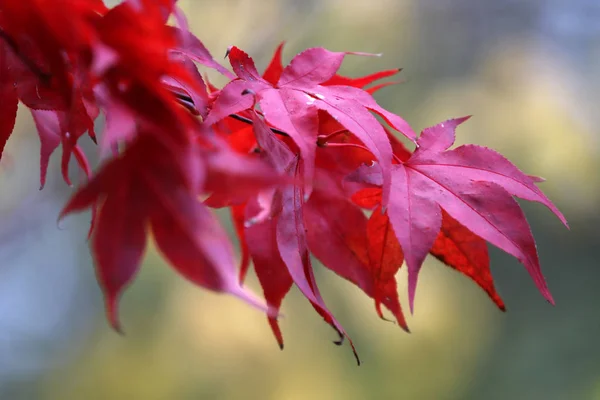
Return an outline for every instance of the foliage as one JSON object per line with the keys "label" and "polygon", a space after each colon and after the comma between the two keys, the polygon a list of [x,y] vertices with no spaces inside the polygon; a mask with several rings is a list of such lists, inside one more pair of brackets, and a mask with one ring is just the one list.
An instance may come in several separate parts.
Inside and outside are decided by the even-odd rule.
{"label": "foliage", "polygon": [[[419,270],[428,252],[475,281],[503,311],[505,305],[493,286],[486,240],[522,261],[547,301],[553,301],[540,270],[534,239],[523,213],[513,196],[544,204],[566,225],[564,217],[536,185],[542,179],[524,174],[500,154],[481,146],[467,145],[452,149],[456,128],[468,118],[451,119],[427,129],[417,136],[405,119],[380,107],[371,95],[391,82],[377,82],[400,72],[390,69],[355,79],[337,74],[346,55],[373,56],[365,53],[334,52],[321,48],[306,49],[284,67],[281,60],[282,44],[262,75],[250,57],[236,46],[227,51],[233,74],[214,60],[200,40],[191,34],[175,0],[128,0],[110,9],[99,0],[27,0],[1,3],[0,16],[0,152],[13,131],[19,101],[29,109],[36,124],[41,144],[40,183],[43,188],[51,154],[62,144],[62,176],[70,186],[69,167],[72,157],[89,179],[77,189],[60,215],[92,209],[91,246],[111,325],[120,331],[117,304],[122,291],[135,279],[150,233],[163,256],[183,276],[203,288],[234,295],[265,311],[280,347],[284,343],[277,321],[281,302],[294,284],[340,336],[339,344],[348,334],[330,312],[317,286],[310,255],[372,297],[379,317],[384,318],[382,305],[389,310],[402,328],[408,330],[399,301],[395,277],[405,260],[408,268],[409,305],[412,312]],[[242,251],[239,269],[235,266],[233,245],[209,208],[229,208]],[[105,162],[93,173],[79,144],[86,135],[97,144]],[[251,261],[262,286],[267,305],[243,287],[243,282]],[[200,73],[196,64],[218,71],[231,80],[222,89],[215,88]],[[102,115],[107,123],[99,136],[94,130],[94,121]],[[394,132],[398,132],[414,145],[413,152],[404,146]],[[172,15],[178,26],[166,23]]]}

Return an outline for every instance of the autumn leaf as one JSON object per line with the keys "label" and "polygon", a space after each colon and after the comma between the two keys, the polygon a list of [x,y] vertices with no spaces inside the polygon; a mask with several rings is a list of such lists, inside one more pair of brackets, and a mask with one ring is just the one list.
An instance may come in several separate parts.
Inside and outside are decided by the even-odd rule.
{"label": "autumn leaf", "polygon": [[[254,112],[252,120],[258,144],[265,152],[266,160],[278,171],[284,172],[294,178],[294,184],[288,184],[269,197],[274,202],[276,196],[279,202],[277,216],[267,220],[257,221],[255,214],[246,218],[253,223],[247,224],[244,238],[250,249],[251,254],[258,252],[259,256],[258,261],[254,261],[256,271],[270,306],[278,309],[291,284],[290,279],[311,303],[315,309],[340,335],[340,342],[347,334],[341,325],[330,312],[321,295],[316,283],[310,259],[304,219],[304,196],[299,172],[301,161],[291,153],[288,147],[275,137],[266,124]],[[283,339],[276,321],[270,318],[270,323],[279,344],[283,347]],[[257,242],[273,237],[275,241],[269,249],[267,242],[259,247]],[[272,270],[278,265],[285,270],[276,272]],[[251,229],[258,223],[262,228]],[[257,195],[256,204],[261,200]],[[354,346],[349,339],[353,350]]]}
{"label": "autumn leaf", "polygon": [[285,43],[281,42],[277,47],[270,62],[266,68],[262,76],[263,79],[273,85],[276,85],[279,80],[284,69],[282,62],[282,57],[283,47]]}
{"label": "autumn leaf", "polygon": [[446,212],[442,208],[442,223],[440,231],[430,251],[431,254],[447,265],[467,276],[483,289],[497,306],[503,311],[505,310],[504,302],[496,291],[490,269],[490,263],[486,241],[473,233],[453,218]]}
{"label": "autumn leaf", "polygon": [[[496,291],[490,269],[490,263],[487,246],[485,240],[471,232],[442,209],[442,223],[440,231],[430,250],[431,254],[450,267],[470,278],[487,293],[490,298],[501,310],[505,310],[504,303]],[[399,260],[403,260],[402,251],[389,222],[389,218],[378,210],[372,213],[371,220],[382,221],[374,226],[386,224],[386,229],[389,228],[389,233],[386,237],[390,242],[379,248],[387,255],[396,253]],[[368,187],[359,190],[352,195],[352,201],[360,207],[368,209],[376,208],[381,203],[381,188]],[[375,240],[382,240],[383,235],[374,235]]]}
{"label": "autumn leaf", "polygon": [[0,44],[0,102],[2,105],[0,108],[0,160],[6,144],[12,133],[16,119],[18,102],[17,93],[11,79],[9,62],[6,48]]}
{"label": "autumn leaf", "polygon": [[[266,300],[271,307],[278,311],[283,300],[291,288],[294,282],[285,263],[281,257],[277,242],[276,232],[277,220],[273,221],[267,221],[250,225],[245,227],[243,236],[243,240],[246,244],[253,263],[256,274],[261,286]],[[283,335],[279,326],[277,319],[273,317],[268,317],[269,324],[275,336],[279,346],[283,349],[284,344]],[[250,208],[249,213],[252,214],[257,211]]]}
{"label": "autumn leaf", "polygon": [[[184,171],[179,170],[181,163],[174,163],[168,152],[149,136],[142,136],[125,152],[124,156],[107,164],[91,181],[76,192],[62,211],[61,216],[85,209],[96,203],[100,204],[92,241],[92,248],[96,261],[99,282],[105,293],[109,320],[116,330],[121,330],[117,314],[117,301],[122,292],[135,276],[144,250],[148,231],[152,232],[158,248],[165,257],[180,274],[198,285],[219,292],[230,293],[256,306],[264,309],[259,300],[240,286],[233,262],[233,251],[224,231],[215,218],[197,198],[195,193],[190,193]],[[153,159],[152,165],[142,162],[148,159]],[[194,157],[193,151],[187,157]]]}
{"label": "autumn leaf", "polygon": [[318,123],[317,110],[325,111],[361,140],[380,162],[384,179],[384,203],[389,197],[391,149],[384,129],[370,111],[380,114],[389,124],[412,140],[415,140],[415,135],[411,128],[402,118],[381,108],[368,93],[360,89],[347,86],[327,86],[321,85],[331,79],[339,68],[346,54],[360,54],[362,53],[331,52],[321,48],[308,49],[296,56],[282,72],[276,84],[272,85],[260,76],[251,58],[237,47],[232,47],[229,51],[229,59],[238,79],[231,82],[223,88],[205,123],[213,124],[230,115],[252,108],[254,104],[254,98],[244,94],[255,93],[267,122],[273,126],[284,131],[294,140],[300,151],[304,167],[303,175],[308,196],[311,189],[310,183],[314,175],[314,169]]}
{"label": "autumn leaf", "polygon": [[381,318],[384,318],[380,307],[382,303],[386,305],[396,318],[401,327],[408,331],[408,328],[404,319],[398,298],[397,291],[396,274],[403,264],[404,258],[402,250],[395,236],[387,214],[383,213],[381,208],[377,208],[370,216],[367,226],[368,246],[369,266],[374,279],[375,287],[375,303],[378,314]]}
{"label": "autumn leaf", "polygon": [[241,204],[230,206],[230,213],[233,224],[239,243],[241,257],[239,269],[239,279],[240,283],[244,282],[248,270],[250,266],[251,259],[251,255],[249,246],[245,236],[246,222],[246,210],[247,204],[243,203]]}
{"label": "autumn leaf", "polygon": [[351,78],[342,76],[337,74],[323,84],[325,85],[338,85],[349,86],[359,88],[363,88],[373,83],[378,80],[393,76],[399,73],[402,69],[393,69],[391,70],[387,70],[381,71],[365,76],[357,78]]}
{"label": "autumn leaf", "polygon": [[174,35],[180,39],[176,45],[172,49],[173,52],[183,54],[191,60],[216,70],[228,78],[233,78],[233,75],[224,67],[215,61],[209,50],[205,47],[203,43],[189,31],[181,28],[169,27]]}
{"label": "autumn leaf", "polygon": [[[413,311],[416,284],[419,270],[427,254],[432,247],[442,227],[442,209],[472,232],[515,257],[524,264],[540,291],[549,302],[554,303],[541,272],[535,243],[527,222],[514,196],[544,204],[566,225],[565,218],[543,193],[536,187],[533,179],[520,171],[506,159],[492,150],[480,146],[464,145],[452,150],[447,149],[454,143],[456,127],[468,118],[461,118],[447,121],[423,131],[418,141],[418,148],[408,161],[393,166],[392,188],[394,196],[387,211],[396,235],[403,249],[409,272],[409,304]],[[372,184],[383,181],[372,168],[361,167],[352,179],[358,179]]]}
{"label": "autumn leaf", "polygon": [[305,208],[305,216],[308,244],[311,251],[325,266],[359,287],[369,296],[374,299],[378,314],[382,319],[381,304],[385,305],[393,314],[401,327],[408,331],[398,298],[395,276],[403,261],[402,253],[398,244],[394,244],[395,238],[388,221],[379,221],[377,210],[368,221],[360,209],[349,202],[328,197],[325,193],[314,192]]}

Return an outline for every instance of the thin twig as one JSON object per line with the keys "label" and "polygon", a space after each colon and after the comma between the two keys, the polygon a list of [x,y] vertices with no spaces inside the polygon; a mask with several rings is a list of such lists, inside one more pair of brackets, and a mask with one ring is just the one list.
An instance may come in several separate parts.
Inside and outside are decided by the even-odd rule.
{"label": "thin twig", "polygon": [[[192,98],[186,95],[180,93],[172,92],[175,96],[182,104],[188,108],[193,107],[194,103]],[[240,116],[236,114],[232,114],[228,116],[241,122],[246,123],[251,125],[254,123],[251,119]],[[270,127],[271,131],[276,134],[287,137],[290,135],[285,132],[276,128]]]}
{"label": "thin twig", "polygon": [[[253,124],[253,122],[251,119],[240,116],[236,114],[232,114],[228,116],[230,117],[241,122],[243,122],[249,124]],[[270,127],[271,131],[276,134],[287,137],[290,137],[288,136],[290,135],[283,131],[276,128]]]}

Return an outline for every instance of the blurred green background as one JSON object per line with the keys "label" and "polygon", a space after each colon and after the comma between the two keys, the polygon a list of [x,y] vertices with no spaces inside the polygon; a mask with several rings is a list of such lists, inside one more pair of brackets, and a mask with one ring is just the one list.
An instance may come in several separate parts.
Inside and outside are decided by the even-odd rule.
{"label": "blurred green background", "polygon": [[[600,399],[600,324],[598,206],[600,194],[600,114],[597,110],[600,98],[600,3],[595,0],[495,0],[220,0],[182,0],[193,30],[218,59],[232,43],[248,51],[263,69],[277,44],[286,39],[285,61],[308,46],[384,54],[381,58],[347,57],[342,72],[354,76],[401,66],[404,83],[375,94],[380,104],[403,116],[418,130],[451,117],[475,116],[458,130],[459,143],[471,142],[496,148],[528,173],[545,177],[542,189],[557,203],[572,225],[569,232],[543,206],[524,204],[538,247],[543,270],[558,305],[547,305],[518,261],[492,248],[492,270],[508,311],[500,313],[479,287],[434,260],[428,260],[422,272],[414,316],[408,316],[411,335],[376,317],[371,301],[357,289],[318,266],[318,281],[327,301],[353,338],[364,364],[356,367],[350,348],[333,346],[334,334],[295,289],[284,303],[282,326],[286,341],[285,351],[279,351],[263,315],[232,298],[215,295],[192,286],[166,267],[153,251],[148,252],[142,274],[122,299],[122,315],[126,336],[111,331],[104,319],[101,294],[96,284],[85,237],[89,216],[72,217],[57,226],[56,216],[71,190],[61,182],[55,153],[47,188],[38,192],[39,145],[31,118],[22,107],[16,131],[0,167],[0,389],[0,399],[78,400],[83,399],[511,399]],[[406,305],[405,271],[399,277],[402,299]],[[221,85],[222,79],[211,73],[210,78]],[[249,285],[260,292],[253,278]]]}

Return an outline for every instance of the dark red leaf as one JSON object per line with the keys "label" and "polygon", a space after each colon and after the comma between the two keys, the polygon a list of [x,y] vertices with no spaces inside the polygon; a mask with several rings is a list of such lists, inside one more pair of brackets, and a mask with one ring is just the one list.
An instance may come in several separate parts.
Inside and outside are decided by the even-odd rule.
{"label": "dark red leaf", "polygon": [[[132,278],[139,265],[139,256],[142,246],[140,236],[147,226],[151,228],[158,248],[180,274],[196,284],[211,290],[232,294],[256,306],[264,309],[260,301],[240,286],[233,260],[233,250],[225,232],[216,219],[198,199],[196,192],[190,192],[186,170],[181,170],[181,165],[193,165],[193,162],[174,162],[174,157],[149,135],[131,144],[123,156],[110,162],[70,199],[61,215],[79,211],[99,202],[102,206],[98,211],[94,242],[98,272],[107,297],[108,312],[112,317],[111,323],[116,321],[116,298],[123,288]],[[196,157],[196,152],[178,154],[179,158]],[[130,234],[130,239],[119,239]],[[137,245],[131,248],[129,240]],[[122,265],[122,259],[129,262]],[[115,222],[112,217],[120,217]],[[150,164],[145,160],[154,160]]]}
{"label": "dark red leaf", "polygon": [[239,272],[239,280],[241,284],[244,281],[250,264],[250,250],[246,239],[245,230],[245,224],[246,218],[245,214],[247,203],[242,203],[244,204],[235,205],[230,208],[231,217],[235,231],[239,241],[241,257]]}
{"label": "dark red leaf", "polygon": [[374,208],[381,203],[381,189],[375,188],[365,188],[357,192],[352,195],[352,201],[359,206],[365,208],[370,209]]}
{"label": "dark red leaf", "polygon": [[442,209],[442,226],[439,234],[430,251],[434,256],[447,265],[453,268],[472,279],[475,283],[483,289],[500,309],[504,311],[506,306],[494,287],[493,278],[490,271],[488,250],[485,240],[471,232]]}
{"label": "dark red leaf", "polygon": [[455,127],[466,119],[449,120],[424,131],[419,140],[419,147],[412,157],[404,163],[394,166],[392,185],[394,196],[389,208],[389,216],[406,258],[409,275],[409,300],[412,311],[418,273],[422,263],[432,246],[441,228],[441,207],[470,231],[514,256],[524,264],[540,290],[549,302],[553,301],[541,273],[535,243],[529,227],[519,206],[512,196],[542,203],[555,213],[562,222],[566,224],[564,217],[549,200],[535,185],[534,181],[497,153],[485,148],[471,145],[462,146],[454,150],[447,150],[454,141]]}
{"label": "dark red leaf", "polygon": [[122,292],[133,280],[138,271],[146,246],[147,231],[145,219],[147,200],[141,196],[143,192],[138,181],[125,178],[126,184],[120,185],[104,200],[97,213],[92,241],[92,249],[97,267],[97,277],[105,296],[106,308],[108,320],[115,330],[122,331],[118,315],[118,301]]}
{"label": "dark red leaf", "polygon": [[16,119],[18,104],[17,92],[11,78],[9,61],[8,58],[8,50],[2,44],[0,38],[0,125],[0,160],[2,157],[3,151],[6,144],[13,131]]}
{"label": "dark red leaf", "polygon": [[281,42],[278,46],[270,62],[262,76],[264,80],[268,82],[273,85],[277,83],[280,78],[284,68],[282,64],[282,53],[285,42]]}
{"label": "dark red leaf", "polygon": [[[162,194],[154,193],[160,203],[160,208],[152,211],[150,221],[153,234],[158,248],[176,270],[183,276],[195,284],[214,291],[232,294],[259,308],[264,308],[260,301],[240,286],[237,272],[233,263],[233,252],[226,233],[218,223],[217,219],[196,198],[180,191],[175,191]],[[159,189],[155,184],[151,184],[153,192]]]}
{"label": "dark red leaf", "polygon": [[389,82],[386,82],[375,85],[364,90],[368,93],[371,94],[371,95],[380,90],[384,88],[402,83],[402,81],[393,81]]}
{"label": "dark red leaf", "polygon": [[[304,194],[301,186],[295,184],[292,188],[282,190],[282,210],[277,223],[276,234],[279,252],[295,284],[311,303],[315,309],[338,333],[341,339],[348,338],[358,362],[360,363],[352,342],[341,325],[333,316],[325,304],[316,283],[310,260],[307,244],[303,213]],[[301,162],[297,161],[293,166],[294,175],[298,177]]]}
{"label": "dark red leaf", "polygon": [[[246,227],[244,235],[253,263],[258,278],[264,293],[265,298],[269,305],[278,311],[284,298],[289,291],[293,283],[292,278],[279,252],[276,235],[277,220],[274,220],[256,224]],[[283,337],[276,318],[272,317],[268,317],[269,323],[280,347],[283,348]],[[255,214],[257,210],[251,211],[250,214]]]}
{"label": "dark red leaf", "polygon": [[[400,260],[392,260],[388,258],[387,249],[378,244],[388,245],[388,240],[384,237],[388,234],[380,232],[376,226],[374,230],[371,221],[367,224],[367,219],[361,210],[346,201],[328,198],[326,193],[314,192],[305,208],[305,216],[308,244],[311,251],[325,266],[356,285],[360,288],[369,296],[374,299],[378,313],[383,318],[380,307],[382,303],[394,314],[400,326],[407,330],[406,323],[400,307],[394,274],[402,263],[402,254],[400,250]],[[381,256],[374,258],[379,250]],[[400,261],[393,266],[393,261]],[[396,240],[396,248],[400,248]],[[394,272],[386,273],[394,268]],[[392,232],[390,237],[395,239]],[[396,249],[390,249],[391,253]]]}
{"label": "dark red leaf", "polygon": [[322,84],[324,85],[343,85],[355,87],[359,88],[363,88],[368,85],[378,80],[395,75],[401,71],[401,69],[394,69],[390,70],[386,70],[374,73],[363,77],[357,78],[351,78],[342,76],[337,74],[327,81]]}
{"label": "dark red leaf", "polygon": [[404,261],[403,253],[399,243],[394,234],[391,224],[387,215],[383,213],[380,207],[372,213],[367,225],[368,249],[369,263],[375,286],[375,295],[374,297],[377,311],[380,317],[384,319],[380,306],[383,302],[395,316],[400,326],[408,332],[408,329],[398,300],[397,287],[395,276]]}

